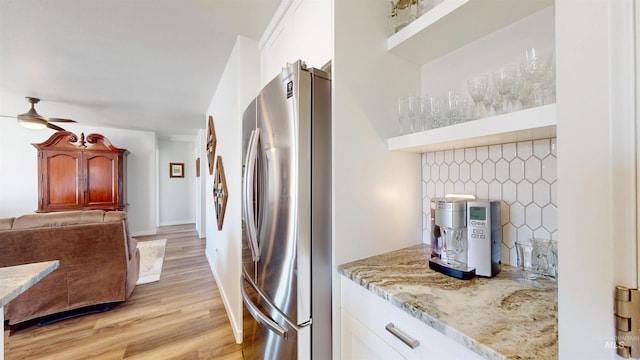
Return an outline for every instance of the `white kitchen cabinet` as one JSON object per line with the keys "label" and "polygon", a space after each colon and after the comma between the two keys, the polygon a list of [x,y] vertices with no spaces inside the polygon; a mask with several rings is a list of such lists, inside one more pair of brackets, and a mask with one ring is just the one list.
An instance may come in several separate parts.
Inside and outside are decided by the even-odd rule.
{"label": "white kitchen cabinet", "polygon": [[393,359],[404,359],[406,358],[389,345],[363,324],[352,316],[346,310],[342,309],[341,312],[342,317],[341,332],[342,340],[341,342],[342,346],[341,355],[343,359],[362,360],[374,360],[378,359],[382,360]]}
{"label": "white kitchen cabinet", "polygon": [[293,23],[291,17],[284,16],[269,33],[265,33],[259,45],[260,49],[261,71],[261,86],[263,86],[274,77],[280,73],[285,65],[289,62],[296,61],[295,56],[294,42]]}
{"label": "white kitchen cabinet", "polygon": [[303,0],[295,10],[294,20],[294,45],[296,57],[305,61],[309,67],[321,68],[331,60],[332,56],[332,22],[326,20],[331,19],[331,0]]}
{"label": "white kitchen cabinet", "polygon": [[[341,276],[341,305],[342,309],[341,336],[341,359],[413,359],[470,360],[483,359],[479,355],[396,307],[348,279]],[[395,335],[390,331],[396,331],[399,335]],[[386,329],[392,327],[396,330]]]}
{"label": "white kitchen cabinet", "polygon": [[261,55],[261,78],[263,85],[279,73],[286,64],[302,59],[309,67],[321,68],[332,59],[332,31],[331,10],[332,2],[328,0],[285,0],[281,5],[262,37],[259,44]]}

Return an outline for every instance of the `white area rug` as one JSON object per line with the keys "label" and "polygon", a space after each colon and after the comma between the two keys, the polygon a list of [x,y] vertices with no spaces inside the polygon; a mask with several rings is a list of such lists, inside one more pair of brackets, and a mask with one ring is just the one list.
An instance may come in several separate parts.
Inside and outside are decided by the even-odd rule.
{"label": "white area rug", "polygon": [[136,284],[138,285],[158,281],[160,279],[165,252],[166,243],[167,239],[159,239],[161,240],[144,241],[138,242],[137,246],[140,253],[140,262],[139,277]]}

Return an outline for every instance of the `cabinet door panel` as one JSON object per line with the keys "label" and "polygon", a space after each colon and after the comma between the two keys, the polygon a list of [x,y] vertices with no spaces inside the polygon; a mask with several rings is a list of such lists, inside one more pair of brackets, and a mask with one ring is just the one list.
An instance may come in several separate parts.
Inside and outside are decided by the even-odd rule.
{"label": "cabinet door panel", "polygon": [[341,337],[341,355],[342,359],[359,360],[371,360],[378,359],[382,360],[399,359],[406,359],[381,339],[378,336],[343,309],[341,313],[342,320]]}
{"label": "cabinet door panel", "polygon": [[47,164],[42,175],[41,181],[48,186],[43,186],[43,192],[41,201],[46,205],[47,210],[52,211],[75,209],[81,205],[81,201],[79,189],[79,175],[81,166],[80,157],[80,153],[66,152],[50,152],[44,160]]}
{"label": "cabinet door panel", "polygon": [[109,206],[117,207],[118,200],[117,196],[118,182],[117,163],[118,158],[116,154],[103,153],[97,154],[91,154],[85,153],[86,158],[85,165],[85,188],[86,190],[84,202],[84,207],[89,207],[98,206],[102,208]]}

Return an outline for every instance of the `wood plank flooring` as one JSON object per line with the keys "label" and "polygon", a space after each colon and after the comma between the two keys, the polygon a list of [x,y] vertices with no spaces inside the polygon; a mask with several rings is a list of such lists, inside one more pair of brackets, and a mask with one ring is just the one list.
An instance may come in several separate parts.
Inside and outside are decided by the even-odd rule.
{"label": "wood plank flooring", "polygon": [[205,256],[205,240],[199,239],[192,224],[159,228],[157,236],[137,237],[139,241],[167,238],[167,244],[163,269],[160,281],[137,286],[129,299],[106,312],[79,317],[40,327],[33,325],[9,329],[5,326],[5,360],[42,359],[84,360],[89,359],[185,359],[218,359],[231,360],[242,359],[242,345],[236,344],[222,300]]}

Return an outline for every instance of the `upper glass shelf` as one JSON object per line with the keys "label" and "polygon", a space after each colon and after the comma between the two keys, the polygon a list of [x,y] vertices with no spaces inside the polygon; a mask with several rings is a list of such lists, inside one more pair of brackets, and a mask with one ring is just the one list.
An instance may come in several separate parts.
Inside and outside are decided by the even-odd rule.
{"label": "upper glass shelf", "polygon": [[445,0],[387,39],[387,50],[392,53],[417,64],[424,64],[510,24],[554,4],[554,0]]}

